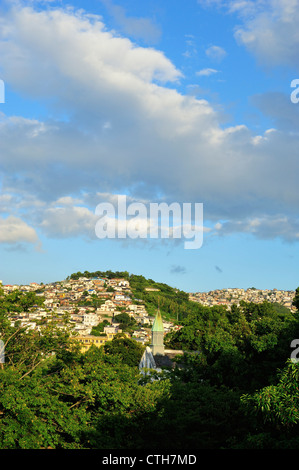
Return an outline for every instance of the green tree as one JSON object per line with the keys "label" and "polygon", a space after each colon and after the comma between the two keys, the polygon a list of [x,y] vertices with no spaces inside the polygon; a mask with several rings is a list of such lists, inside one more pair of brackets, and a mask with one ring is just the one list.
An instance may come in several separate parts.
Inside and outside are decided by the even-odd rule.
{"label": "green tree", "polygon": [[241,398],[243,402],[247,404],[248,408],[251,412],[261,416],[264,422],[270,422],[274,424],[280,425],[285,428],[289,428],[298,424],[299,422],[299,389],[298,385],[299,381],[299,363],[288,360],[284,369],[279,374],[279,380],[277,384],[265,387],[252,395],[245,394]]}
{"label": "green tree", "polygon": [[99,336],[103,335],[104,330],[105,326],[110,325],[109,321],[108,320],[104,320],[104,321],[99,323],[98,325],[93,327],[90,334],[95,336]]}
{"label": "green tree", "polygon": [[115,322],[120,324],[119,327],[121,329],[124,331],[131,333],[133,332],[137,325],[137,324],[136,320],[125,312],[123,312],[114,316],[114,320]]}
{"label": "green tree", "polygon": [[213,386],[207,383],[199,383],[194,381],[186,382],[176,380],[171,382],[169,393],[171,395],[160,401],[158,408],[158,417],[147,422],[147,429],[150,439],[148,449],[158,449],[163,441],[163,447],[169,449],[219,449],[228,448],[244,439],[248,433],[249,421],[241,406],[238,393],[224,386],[220,387]]}
{"label": "green tree", "polygon": [[298,286],[295,292],[295,295],[292,303],[293,305],[293,307],[294,305],[299,312],[299,288]]}
{"label": "green tree", "polygon": [[[2,314],[2,332],[9,340],[7,344],[8,352],[7,360],[0,372],[0,448],[13,449],[64,448],[106,448],[131,445],[139,434],[139,422],[149,413],[154,413],[159,399],[167,393],[165,384],[149,384],[145,387],[138,384],[139,373],[138,368],[127,365],[118,354],[107,354],[98,348],[92,347],[84,354],[79,353],[79,346],[75,339],[71,337],[67,329],[53,321],[42,327],[40,332],[11,327],[9,321],[5,323],[5,315]],[[134,347],[133,342],[127,347],[131,352],[127,357],[132,359]]]}
{"label": "green tree", "polygon": [[24,293],[18,290],[16,290],[6,295],[4,295],[3,289],[0,289],[0,312],[6,313],[19,312],[28,312],[31,308],[36,307],[40,307],[44,305],[44,298],[40,296],[33,292]]}
{"label": "green tree", "polygon": [[200,311],[189,314],[182,323],[182,328],[166,337],[166,344],[170,347],[192,351],[199,351],[202,358],[202,378],[218,385],[224,384],[230,387],[237,387],[247,391],[256,389],[275,381],[277,370],[283,366],[290,353],[290,341],[297,337],[299,328],[298,317],[286,309],[281,309],[270,303],[266,302],[259,304],[240,302],[240,306],[233,306],[230,311],[221,306],[209,307],[201,306]]}
{"label": "green tree", "polygon": [[278,374],[278,382],[260,389],[253,394],[245,394],[241,396],[241,402],[245,405],[248,416],[254,416],[256,420],[255,430],[247,437],[243,446],[255,448],[278,448],[299,449],[299,439],[298,435],[299,425],[299,390],[298,386],[299,378],[299,363],[288,359],[285,366]]}
{"label": "green tree", "polygon": [[107,342],[104,346],[104,350],[106,354],[119,356],[124,363],[130,366],[135,367],[139,365],[142,355],[144,351],[145,347],[133,339],[125,337],[121,337],[121,335],[116,335],[111,342]]}
{"label": "green tree", "polygon": [[54,380],[49,377],[36,372],[22,378],[18,372],[10,368],[0,371],[0,447],[6,449],[73,448],[80,448],[80,434],[87,424],[86,416],[75,409],[71,409],[70,405],[59,397],[52,389]]}
{"label": "green tree", "polygon": [[[179,366],[156,375],[156,380],[141,380],[138,367],[144,348],[137,341],[120,334],[100,349],[93,346],[84,354],[80,353],[79,344],[71,334],[66,316],[64,324],[61,319],[51,316],[34,331],[10,320],[24,309],[33,309],[42,298],[16,291],[6,296],[0,290],[0,335],[5,344],[5,363],[0,370],[0,448],[12,449],[29,448],[140,449],[160,450],[162,441],[168,449],[269,448],[299,448],[298,429],[299,424],[298,363],[286,360],[290,355],[290,342],[299,335],[298,315],[278,305],[266,303],[256,304],[243,302],[229,309],[219,306],[205,307],[188,300],[185,294],[160,283],[137,276],[133,280],[135,287],[154,311],[159,298],[165,314],[171,315],[179,305],[183,328],[167,336],[165,343],[171,347],[190,351],[176,360]],[[122,325],[131,327],[129,315],[120,314],[116,318],[122,321]],[[145,292],[144,285],[160,288],[158,293]],[[116,274],[108,271],[109,277]]]}

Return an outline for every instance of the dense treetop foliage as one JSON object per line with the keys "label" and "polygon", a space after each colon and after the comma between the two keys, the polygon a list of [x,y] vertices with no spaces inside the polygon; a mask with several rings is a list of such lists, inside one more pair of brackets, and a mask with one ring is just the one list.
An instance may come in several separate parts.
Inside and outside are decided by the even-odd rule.
{"label": "dense treetop foliage", "polygon": [[[53,317],[34,330],[11,323],[11,315],[43,303],[41,297],[17,292],[7,295],[0,291],[0,339],[5,343],[5,363],[0,365],[0,448],[10,449],[29,448],[123,449],[178,450],[182,449],[255,448],[299,448],[299,366],[297,360],[291,360],[291,342],[299,336],[299,312],[294,313],[278,305],[265,302],[261,304],[243,303],[230,309],[218,306],[206,307],[189,301],[184,293],[163,284],[128,274],[134,298],[144,300],[152,309],[158,302],[164,317],[170,314],[179,320],[181,328],[164,339],[169,348],[184,349],[185,354],[177,359],[175,368],[146,376],[141,375],[138,366],[143,349],[137,342],[124,336],[119,336],[101,348],[92,347],[85,353],[80,353],[79,344],[71,333],[67,316],[63,324]],[[145,292],[144,285],[157,287],[158,292]],[[124,277],[124,273],[117,273],[117,277]],[[121,317],[124,324],[128,318]]]}

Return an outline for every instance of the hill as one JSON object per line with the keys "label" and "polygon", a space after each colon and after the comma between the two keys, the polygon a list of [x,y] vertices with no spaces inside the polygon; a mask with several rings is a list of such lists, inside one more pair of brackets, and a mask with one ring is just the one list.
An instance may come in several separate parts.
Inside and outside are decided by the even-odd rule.
{"label": "hill", "polygon": [[[294,339],[299,337],[298,288],[295,297],[296,313],[269,302],[258,304],[243,301],[229,309],[223,305],[206,306],[188,300],[185,293],[164,284],[139,276],[109,271],[109,279],[124,278],[130,282],[132,301],[139,303],[141,296],[150,309],[162,304],[165,314],[170,315],[179,310],[180,326],[165,339],[170,347],[192,351],[182,357],[182,366],[145,377],[141,376],[138,366],[136,344],[130,338],[117,338],[104,346],[91,348],[82,352],[67,325],[68,315],[46,317],[37,324],[37,328],[11,321],[11,315],[29,312],[42,298],[39,293],[13,291],[7,294],[0,290],[0,337],[5,345],[5,361],[0,368],[0,448],[11,449],[29,448],[124,449],[139,449],[160,450],[162,441],[164,448],[175,450],[211,449],[270,448],[299,448],[298,430],[299,422],[299,361],[290,360]],[[68,291],[66,281],[56,286],[63,300]],[[108,278],[104,272],[92,273],[84,272],[77,276]]]}
{"label": "hill", "polygon": [[145,305],[149,315],[154,315],[159,306],[163,318],[175,322],[180,322],[190,314],[200,311],[200,306],[195,302],[189,300],[189,294],[176,288],[172,287],[165,283],[159,282],[146,278],[142,275],[130,274],[126,271],[114,271],[109,270],[103,271],[88,272],[88,271],[73,273],[67,279],[78,279],[81,277],[85,277],[89,279],[96,278],[105,278],[109,279],[118,278],[122,278],[129,281],[134,301],[141,300]]}

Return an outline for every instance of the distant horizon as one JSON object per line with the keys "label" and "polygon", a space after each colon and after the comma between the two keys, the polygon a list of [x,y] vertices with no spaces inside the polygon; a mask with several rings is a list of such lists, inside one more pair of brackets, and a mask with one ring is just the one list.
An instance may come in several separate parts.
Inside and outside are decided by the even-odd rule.
{"label": "distant horizon", "polygon": [[[289,292],[294,292],[299,285],[294,288],[284,289],[277,287],[268,288],[264,287],[264,288],[254,286],[246,287],[235,286],[223,287],[216,287],[212,289],[204,290],[186,290],[182,289],[175,285],[172,285],[162,280],[158,280],[146,277],[142,274],[133,273],[129,272],[129,275],[143,276],[147,279],[151,279],[155,282],[164,283],[175,289],[183,291],[189,294],[203,293],[214,292],[212,291],[231,289],[241,289],[245,291],[252,289],[263,291],[268,290],[272,291],[275,290]],[[23,286],[29,285],[35,283],[39,285],[47,285],[67,281],[67,277],[79,271],[69,274],[64,278],[48,281],[48,282],[32,280],[28,282],[18,283],[9,282],[7,283],[2,283],[3,286],[8,286],[12,285]],[[127,271],[125,270],[116,270],[114,271]],[[0,279],[0,283],[4,280]],[[106,271],[110,270],[108,268]],[[81,273],[83,274],[85,270]]]}

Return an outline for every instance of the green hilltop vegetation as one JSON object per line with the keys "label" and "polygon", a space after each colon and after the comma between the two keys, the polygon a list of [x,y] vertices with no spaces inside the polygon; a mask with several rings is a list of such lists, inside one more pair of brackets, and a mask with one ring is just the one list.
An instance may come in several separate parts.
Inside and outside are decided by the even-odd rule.
{"label": "green hilltop vegetation", "polygon": [[[141,275],[130,274],[126,271],[119,271],[113,272],[109,270],[104,272],[100,271],[90,272],[89,271],[73,273],[67,278],[76,280],[81,277],[85,277],[90,279],[95,278],[105,278],[109,279],[118,278],[122,278],[129,281],[133,296],[133,300],[137,299],[142,301],[146,307],[149,314],[154,316],[158,306],[164,319],[168,319],[174,321],[180,321],[189,314],[193,312],[199,311],[199,307],[197,303],[190,301],[188,293],[170,286],[164,283],[158,282],[151,279],[147,279]],[[145,289],[156,289],[156,291],[148,291]]]}
{"label": "green hilltop vegetation", "polygon": [[[0,449],[122,449],[160,451],[164,448],[170,451],[205,449],[299,449],[299,362],[291,357],[293,340],[299,337],[299,287],[294,298],[295,312],[267,302],[260,304],[242,303],[229,309],[223,306],[206,307],[188,300],[187,294],[164,284],[126,273],[108,271],[104,272],[72,274],[69,278],[90,277],[123,277],[129,280],[134,298],[141,300],[154,312],[158,304],[165,318],[178,319],[181,328],[164,337],[166,346],[185,351],[173,368],[154,371],[147,376],[141,375],[138,366],[144,349],[133,339],[116,336],[114,340],[100,348],[92,347],[83,354],[71,333],[66,315],[64,327],[54,317],[41,324],[38,329],[29,329],[10,322],[10,316],[25,309],[29,310],[43,299],[32,293],[15,292],[6,295],[0,289],[0,338],[5,347],[5,362],[0,365]],[[159,291],[147,291],[148,286]]]}

